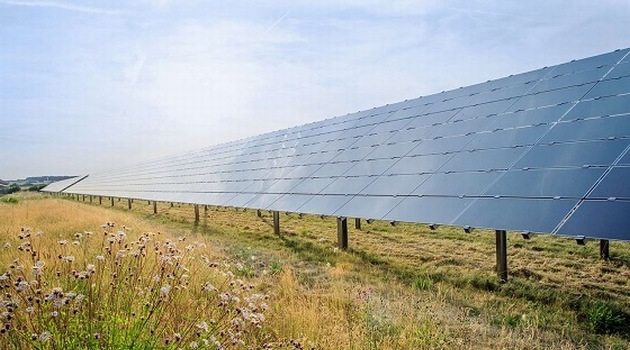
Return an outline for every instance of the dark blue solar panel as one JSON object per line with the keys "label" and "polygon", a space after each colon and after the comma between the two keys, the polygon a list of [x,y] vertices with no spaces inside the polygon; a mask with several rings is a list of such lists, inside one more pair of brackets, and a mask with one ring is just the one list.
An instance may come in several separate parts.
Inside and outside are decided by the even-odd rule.
{"label": "dark blue solar panel", "polygon": [[606,80],[599,83],[584,97],[584,99],[595,98],[606,96],[612,96],[629,93],[630,91],[630,79],[629,75],[624,77],[617,78],[610,80]]}
{"label": "dark blue solar panel", "polygon": [[610,201],[605,200],[601,201],[584,201],[565,223],[558,231],[559,234],[572,235],[581,235],[589,237],[623,240],[629,240],[630,234],[630,214],[630,201]]}
{"label": "dark blue solar panel", "polygon": [[384,218],[387,213],[394,207],[403,200],[403,197],[385,196],[363,196],[359,195],[354,197],[342,207],[333,214],[340,216],[355,217],[370,219],[379,219]]}
{"label": "dark blue solar panel", "polygon": [[556,122],[561,119],[570,108],[571,104],[565,104],[565,105],[545,107],[537,108],[539,109],[522,110],[509,113],[500,114],[488,128],[489,130],[493,130],[518,127],[551,123]]}
{"label": "dark blue solar panel", "polygon": [[623,77],[630,76],[630,62],[625,62],[627,63],[620,64],[613,69],[606,77],[606,79],[611,79]]}
{"label": "dark blue solar panel", "polygon": [[556,144],[535,146],[519,161],[515,164],[514,168],[538,168],[561,167],[605,166],[611,164],[630,143],[630,140],[624,139],[620,140],[610,140],[573,143]]}
{"label": "dark blue solar panel", "polygon": [[630,167],[613,167],[610,171],[596,187],[592,193],[590,193],[588,197],[593,198],[597,198],[597,197],[605,199],[612,198],[620,198],[630,200]]}
{"label": "dark blue solar panel", "polygon": [[442,173],[434,174],[425,181],[412,193],[416,195],[432,195],[465,196],[480,196],[488,186],[499,177],[500,172],[473,172],[471,173]]}
{"label": "dark blue solar panel", "polygon": [[591,117],[624,114],[630,113],[630,93],[629,95],[606,97],[594,100],[584,101],[579,102],[570,112],[566,114],[563,120],[571,120],[581,118],[583,119]]}
{"label": "dark blue solar panel", "polygon": [[551,198],[559,196],[562,197],[568,197],[583,198],[596,181],[602,176],[605,170],[604,168],[571,168],[569,169],[555,169],[519,170],[511,171],[503,174],[497,182],[483,194],[487,196],[546,197]]}
{"label": "dark blue solar panel", "polygon": [[564,141],[571,141],[590,140],[614,138],[626,137],[630,137],[630,118],[626,117],[606,117],[594,119],[581,120],[559,123],[552,128],[541,140],[542,143]]}
{"label": "dark blue solar panel", "polygon": [[460,198],[432,197],[407,197],[391,210],[386,216],[388,220],[403,221],[411,221],[428,223],[447,224],[451,223],[460,213],[470,206],[473,201],[472,199]]}
{"label": "dark blue solar panel", "polygon": [[578,200],[570,199],[569,200],[539,199],[501,198],[497,199],[479,199],[469,206],[469,207],[461,216],[451,223],[460,226],[464,226],[469,225],[473,227],[486,228],[508,227],[512,230],[539,232],[545,233],[552,232],[556,227],[578,202]]}
{"label": "dark blue solar panel", "polygon": [[504,170],[509,169],[514,162],[526,151],[524,147],[518,148],[484,149],[483,150],[467,151],[455,154],[445,165],[440,168],[441,171],[459,172],[464,171],[481,171]]}

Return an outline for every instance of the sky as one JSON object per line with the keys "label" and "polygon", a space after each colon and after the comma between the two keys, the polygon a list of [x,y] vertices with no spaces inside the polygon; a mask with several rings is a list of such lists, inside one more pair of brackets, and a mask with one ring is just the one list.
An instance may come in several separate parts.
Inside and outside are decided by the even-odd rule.
{"label": "sky", "polygon": [[630,0],[534,0],[526,1],[480,0],[459,1],[419,0],[271,0],[261,1],[225,0],[146,0],[72,1],[0,0],[0,179],[17,179],[29,176],[90,174],[340,115],[549,66],[630,46]]}

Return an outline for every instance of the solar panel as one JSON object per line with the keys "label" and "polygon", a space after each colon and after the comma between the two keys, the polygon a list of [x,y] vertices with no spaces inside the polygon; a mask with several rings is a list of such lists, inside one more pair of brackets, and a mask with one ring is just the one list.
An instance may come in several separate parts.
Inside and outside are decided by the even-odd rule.
{"label": "solar panel", "polygon": [[630,69],[629,48],[504,78],[268,133],[132,166],[93,174],[66,189],[68,183],[51,185],[45,190],[145,199],[389,220],[588,236],[596,238],[630,240],[630,181]]}
{"label": "solar panel", "polygon": [[54,193],[61,192],[65,189],[78,182],[85,178],[87,176],[80,176],[76,177],[73,177],[63,180],[58,181],[50,184],[41,189],[42,192],[47,192]]}

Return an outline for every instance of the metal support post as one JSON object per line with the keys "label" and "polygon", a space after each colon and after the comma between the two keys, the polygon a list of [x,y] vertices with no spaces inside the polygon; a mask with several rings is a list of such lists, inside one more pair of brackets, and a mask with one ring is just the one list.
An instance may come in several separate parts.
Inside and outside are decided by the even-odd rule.
{"label": "metal support post", "polygon": [[157,201],[153,201],[153,214],[157,214]]}
{"label": "metal support post", "polygon": [[110,197],[111,201],[111,206],[114,207],[114,198],[112,197]]}
{"label": "metal support post", "polygon": [[338,245],[339,249],[346,250],[348,247],[348,235],[347,222],[347,218],[343,217],[338,217],[337,220]]}
{"label": "metal support post", "polygon": [[274,232],[276,235],[280,235],[280,216],[278,211],[273,211],[273,220]]}
{"label": "metal support post", "polygon": [[496,263],[497,277],[503,282],[507,282],[508,278],[507,252],[507,239],[505,230],[496,230]]}
{"label": "metal support post", "polygon": [[609,249],[609,240],[600,239],[600,255],[601,259],[608,260],[609,260],[610,256]]}
{"label": "metal support post", "polygon": [[361,230],[361,219],[359,218],[355,218],[355,229],[360,230]]}
{"label": "metal support post", "polygon": [[258,209],[257,212],[257,217],[260,218],[262,217],[262,213],[260,209]]}
{"label": "metal support post", "polygon": [[198,222],[199,224],[200,218],[199,211],[199,207],[196,203],[194,206],[195,220],[196,225]]}
{"label": "metal support post", "polygon": [[130,199],[128,199],[128,209],[131,210],[132,208],[132,200]]}

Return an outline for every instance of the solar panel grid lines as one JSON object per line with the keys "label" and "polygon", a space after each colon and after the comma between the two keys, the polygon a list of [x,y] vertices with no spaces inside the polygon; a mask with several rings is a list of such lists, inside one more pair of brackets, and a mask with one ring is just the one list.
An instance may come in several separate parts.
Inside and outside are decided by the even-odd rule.
{"label": "solar panel grid lines", "polygon": [[[462,225],[499,229],[521,229],[531,220],[529,231],[568,234],[564,226],[575,228],[574,213],[597,207],[589,204],[580,209],[584,202],[624,202],[630,191],[619,184],[630,168],[629,144],[630,140],[630,61],[626,49],[593,57],[345,115],[201,149],[188,153],[94,174],[67,191],[110,193],[160,200],[167,197],[181,202],[378,219]],[[526,219],[514,217],[527,212]],[[502,214],[489,217],[493,210]]]}

